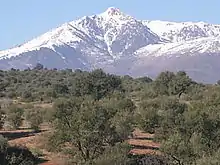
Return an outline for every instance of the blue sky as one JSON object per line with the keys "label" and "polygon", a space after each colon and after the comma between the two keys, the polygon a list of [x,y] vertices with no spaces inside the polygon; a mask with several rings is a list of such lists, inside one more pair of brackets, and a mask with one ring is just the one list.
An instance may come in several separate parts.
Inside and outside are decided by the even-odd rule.
{"label": "blue sky", "polygon": [[0,0],[0,50],[6,49],[29,40],[43,33],[68,21],[72,21],[85,15],[90,15],[103,12],[109,7],[113,6],[120,8],[124,12],[133,16],[139,19],[144,19],[153,20],[155,19],[173,21],[204,21],[206,22],[220,24],[219,10],[220,4],[220,0]]}

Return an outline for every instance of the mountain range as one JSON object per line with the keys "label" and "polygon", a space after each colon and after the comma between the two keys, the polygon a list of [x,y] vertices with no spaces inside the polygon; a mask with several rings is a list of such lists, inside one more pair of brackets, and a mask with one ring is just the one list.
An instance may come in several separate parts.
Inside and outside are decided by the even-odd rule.
{"label": "mountain range", "polygon": [[39,62],[48,68],[66,69],[64,68],[79,69],[90,71],[97,68],[101,68],[107,72],[122,75],[130,75],[134,77],[147,76],[154,78],[162,71],[168,70],[176,72],[182,70],[186,71],[190,77],[199,82],[214,83],[220,79],[220,74],[217,72],[220,71],[220,25],[211,24],[203,22],[176,22],[139,20],[120,11],[118,8],[110,7],[103,13],[90,16],[86,16],[74,21],[66,23],[58,27],[53,29],[46,33],[23,44],[7,50],[0,51],[0,69],[5,70],[13,68],[21,69],[32,68]]}

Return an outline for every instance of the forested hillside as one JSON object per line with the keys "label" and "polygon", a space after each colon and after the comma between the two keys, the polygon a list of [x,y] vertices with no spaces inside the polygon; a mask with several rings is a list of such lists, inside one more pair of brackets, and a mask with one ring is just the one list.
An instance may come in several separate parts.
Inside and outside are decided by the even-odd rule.
{"label": "forested hillside", "polygon": [[[8,134],[6,130],[31,129],[36,133],[42,131],[45,127],[48,133],[44,135],[44,147],[39,150],[57,153],[65,158],[65,164],[120,165],[124,165],[141,164],[146,165],[150,164],[161,165],[218,165],[220,161],[220,88],[218,84],[212,85],[208,85],[195,82],[183,71],[175,73],[167,71],[163,72],[154,80],[148,77],[143,77],[135,79],[129,76],[118,76],[106,73],[99,69],[89,72],[78,70],[72,71],[71,69],[61,70],[54,69],[50,70],[45,68],[40,63],[33,69],[29,69],[22,71],[14,69],[7,71],[0,71],[0,112],[1,134],[6,138],[0,137],[0,164],[4,165],[9,164],[23,165],[38,164],[40,158],[44,154],[36,154],[36,148],[25,148],[27,155],[21,155],[20,152],[23,148],[11,145],[10,140],[16,139],[14,134]],[[131,152],[133,148],[129,139],[133,139],[135,130],[141,130],[153,137],[151,144],[160,144],[159,150],[153,154],[141,153],[135,154]],[[4,156],[10,152],[13,157]],[[139,141],[141,144],[141,137]]]}

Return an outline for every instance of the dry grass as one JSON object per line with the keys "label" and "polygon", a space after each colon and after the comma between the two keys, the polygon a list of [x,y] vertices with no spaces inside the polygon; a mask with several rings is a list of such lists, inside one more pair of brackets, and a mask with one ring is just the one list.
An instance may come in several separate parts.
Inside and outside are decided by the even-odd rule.
{"label": "dry grass", "polygon": [[16,104],[25,105],[33,105],[35,107],[48,108],[52,108],[53,104],[52,103],[48,103],[34,102],[29,103],[18,100],[13,100],[12,102]]}
{"label": "dry grass", "polygon": [[41,104],[38,103],[33,105],[36,107],[47,108],[52,108],[53,104],[51,103],[39,103]]}

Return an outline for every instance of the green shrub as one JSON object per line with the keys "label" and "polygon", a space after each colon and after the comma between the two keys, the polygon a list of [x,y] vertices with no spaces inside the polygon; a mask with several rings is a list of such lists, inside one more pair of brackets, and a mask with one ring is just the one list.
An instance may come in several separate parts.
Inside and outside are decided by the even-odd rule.
{"label": "green shrub", "polygon": [[7,139],[2,136],[1,134],[0,136],[0,153],[5,152],[8,146],[8,144]]}
{"label": "green shrub", "polygon": [[37,165],[37,158],[26,148],[14,146],[15,147],[8,147],[7,150],[6,157],[3,157],[3,158],[5,162],[5,164],[3,165]]}
{"label": "green shrub", "polygon": [[35,156],[26,148],[15,146],[12,147],[8,145],[7,139],[0,135],[0,165],[36,165],[38,160],[36,156]]}
{"label": "green shrub", "polygon": [[130,146],[126,144],[122,144],[121,143],[117,144],[113,147],[108,147],[101,156],[94,161],[94,164],[97,165],[125,165],[130,162],[130,160],[127,155],[130,149]]}
{"label": "green shrub", "polygon": [[36,108],[26,111],[26,119],[30,124],[31,128],[35,130],[39,130],[40,125],[43,121],[43,111],[39,109],[35,109]]}
{"label": "green shrub", "polygon": [[11,105],[13,106],[10,106],[7,112],[7,120],[14,129],[15,129],[19,128],[22,124],[22,116],[24,112],[25,111],[21,108],[15,105]]}

